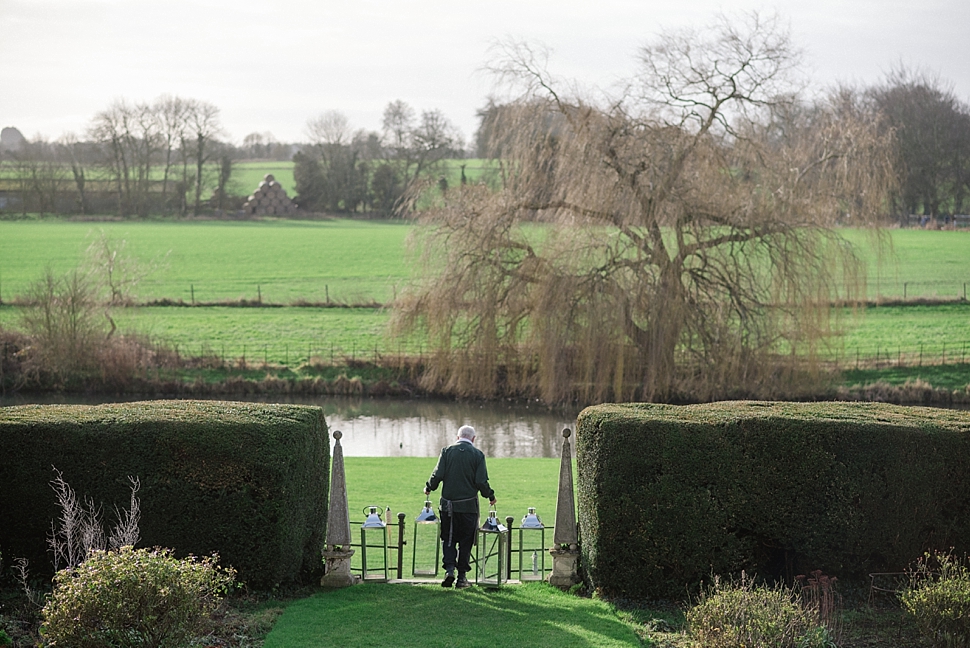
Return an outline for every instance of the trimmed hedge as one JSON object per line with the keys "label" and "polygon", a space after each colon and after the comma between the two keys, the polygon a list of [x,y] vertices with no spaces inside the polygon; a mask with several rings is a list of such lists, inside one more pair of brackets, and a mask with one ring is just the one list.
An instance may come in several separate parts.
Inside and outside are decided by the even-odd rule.
{"label": "trimmed hedge", "polygon": [[329,442],[322,410],[318,407],[207,401],[165,401],[91,405],[35,405],[0,408],[0,545],[6,558],[28,557],[33,572],[51,568],[45,540],[59,511],[50,484],[55,466],[79,496],[104,505],[106,526],[114,526],[114,507],[127,508],[130,500],[129,475],[141,480],[141,547],[171,547],[179,556],[219,553],[221,564],[236,568],[240,579],[256,589],[305,580],[321,571],[329,485]]}
{"label": "trimmed hedge", "polygon": [[871,572],[901,570],[928,549],[970,550],[970,412],[869,403],[825,403],[723,402],[688,406],[640,404],[594,406],[583,411],[578,418],[577,452],[579,521],[584,564],[591,585],[609,595],[642,598],[682,597],[714,574],[736,574],[743,569],[766,577],[787,578],[816,569],[841,577],[860,578]]}

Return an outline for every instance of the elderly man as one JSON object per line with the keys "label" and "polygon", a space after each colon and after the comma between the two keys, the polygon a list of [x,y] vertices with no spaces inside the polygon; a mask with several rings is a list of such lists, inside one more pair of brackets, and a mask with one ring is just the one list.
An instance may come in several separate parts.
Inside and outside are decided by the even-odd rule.
{"label": "elderly man", "polygon": [[[475,429],[467,425],[459,428],[456,443],[442,449],[436,466],[425,486],[424,493],[428,495],[443,483],[440,505],[441,529],[440,535],[443,545],[443,565],[446,575],[441,585],[446,588],[451,587],[464,588],[470,585],[466,575],[470,568],[469,560],[479,521],[478,493],[489,500],[492,507],[496,504],[495,493],[489,484],[484,454],[474,446],[476,435]],[[457,583],[454,575],[457,569]]]}

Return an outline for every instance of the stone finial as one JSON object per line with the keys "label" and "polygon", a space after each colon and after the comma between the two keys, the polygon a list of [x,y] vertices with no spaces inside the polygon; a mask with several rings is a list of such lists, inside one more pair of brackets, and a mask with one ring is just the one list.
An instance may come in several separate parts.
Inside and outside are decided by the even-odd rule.
{"label": "stone finial", "polygon": [[326,540],[326,547],[331,548],[341,546],[349,548],[351,540],[349,517],[349,508],[345,474],[343,452],[341,442],[342,434],[339,430],[332,433],[335,440],[333,451],[331,471],[330,499],[328,513]]}
{"label": "stone finial", "polygon": [[572,431],[567,428],[562,431],[563,439],[554,538],[554,546],[550,551],[553,561],[553,569],[547,580],[550,584],[565,590],[580,582],[578,571],[579,554],[572,472],[571,445],[569,439]]}
{"label": "stone finial", "polygon": [[567,428],[562,432],[564,439],[562,449],[554,537],[554,542],[557,546],[568,545],[574,549],[578,543],[572,470],[571,449],[569,438],[571,431]]}
{"label": "stone finial", "polygon": [[327,524],[326,542],[323,556],[325,563],[325,573],[321,580],[321,586],[335,588],[351,586],[359,582],[359,578],[351,572],[351,559],[355,551],[350,548],[351,540],[349,518],[349,510],[342,447],[340,443],[343,434],[339,430],[332,433],[335,440],[332,458],[330,496]]}

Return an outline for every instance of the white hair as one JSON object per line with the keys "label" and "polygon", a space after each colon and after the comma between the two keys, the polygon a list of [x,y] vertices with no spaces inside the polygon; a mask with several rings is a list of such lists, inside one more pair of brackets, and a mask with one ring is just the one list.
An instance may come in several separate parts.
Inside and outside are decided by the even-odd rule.
{"label": "white hair", "polygon": [[468,425],[464,425],[459,428],[458,433],[458,438],[468,439],[470,440],[476,438],[476,432],[474,428]]}

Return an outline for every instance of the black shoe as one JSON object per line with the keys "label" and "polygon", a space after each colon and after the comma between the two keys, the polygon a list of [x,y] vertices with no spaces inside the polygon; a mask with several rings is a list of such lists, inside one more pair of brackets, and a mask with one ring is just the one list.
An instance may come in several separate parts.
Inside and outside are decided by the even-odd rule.
{"label": "black shoe", "polygon": [[[451,588],[455,580],[454,574],[447,574],[444,580],[442,581],[441,586],[445,588]],[[461,586],[460,583],[462,581],[459,581],[459,586]]]}
{"label": "black shoe", "polygon": [[471,584],[464,575],[460,575],[455,586],[455,587],[459,589],[463,588],[467,588],[471,586]]}

